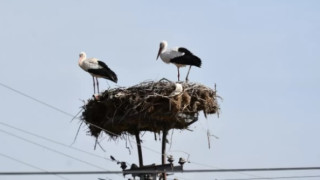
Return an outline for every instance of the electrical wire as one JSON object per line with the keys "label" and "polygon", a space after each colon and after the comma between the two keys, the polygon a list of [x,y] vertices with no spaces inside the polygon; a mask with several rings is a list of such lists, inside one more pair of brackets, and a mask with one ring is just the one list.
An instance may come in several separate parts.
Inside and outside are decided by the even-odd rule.
{"label": "electrical wire", "polygon": [[91,166],[102,170],[106,170],[106,169],[96,165],[83,160],[77,158],[67,154],[61,152],[56,150],[40,144],[35,142],[22,137],[6,131],[1,129],[0,128],[0,132],[1,132],[8,135],[24,141],[29,143],[43,148],[53,152],[57,154],[59,154],[65,156],[69,158],[83,163]]}
{"label": "electrical wire", "polygon": [[24,133],[30,135],[31,135],[38,138],[45,140],[49,142],[63,146],[67,148],[69,148],[77,151],[80,152],[90,155],[94,157],[100,158],[111,161],[112,163],[113,161],[109,158],[108,158],[94,154],[95,153],[88,152],[72,146],[67,145],[49,138],[33,133],[16,127],[0,121],[0,124],[7,127],[11,128]]}
{"label": "electrical wire", "polygon": [[0,85],[8,89],[17,93],[30,99],[43,105],[55,110],[56,111],[57,111],[66,115],[69,116],[73,117],[73,115],[63,110],[61,110],[61,109],[51,105],[45,102],[35,98],[27,94],[13,88],[0,82]]}
{"label": "electrical wire", "polygon": [[[97,158],[101,158],[108,161],[115,162],[109,158],[108,158],[94,154],[95,153],[88,152],[75,147],[73,147],[51,139],[34,133],[16,127],[3,122],[0,122],[0,125],[2,125],[16,130],[24,133],[47,141],[52,143],[57,144],[61,146],[75,150],[79,152],[84,153],[88,155],[90,155]],[[128,164],[130,165],[129,162]],[[0,130],[1,132],[1,128]]]}
{"label": "electrical wire", "polygon": [[320,175],[312,175],[314,176],[310,175],[311,176],[304,175],[306,176],[287,176],[275,177],[259,178],[238,178],[234,179],[236,178],[230,179],[215,179],[218,180],[262,180],[277,179],[294,179],[309,178],[319,178],[320,176]]}
{"label": "electrical wire", "polygon": [[[218,167],[213,166],[200,163],[194,162],[191,161],[190,163],[201,166],[206,167],[218,169],[221,169]],[[242,172],[234,172],[232,173],[240,174],[253,177],[257,178],[261,178],[261,176],[259,176],[255,175]]]}
{"label": "electrical wire", "polygon": [[[258,172],[269,171],[267,172],[284,171],[309,171],[320,170],[320,167],[286,167],[284,168],[255,168],[233,169],[201,169],[179,170],[173,170],[175,169],[170,170],[166,169],[167,170],[136,170],[114,171],[63,171],[41,172],[0,172],[0,175],[48,175],[53,174],[74,175],[78,174],[77,175],[81,174],[85,175],[96,174],[133,174],[133,173],[137,174],[142,173],[146,174],[165,173],[163,172],[169,173],[173,173],[171,172],[178,173],[216,173],[237,172],[242,172],[247,171]],[[250,178],[253,179],[260,179],[258,178]],[[265,178],[263,179],[267,179],[269,178]],[[264,178],[259,178],[262,179]]]}
{"label": "electrical wire", "polygon": [[[7,155],[0,153],[0,156],[4,157],[13,161],[17,162],[21,164],[23,164],[30,167],[41,171],[47,173],[48,173],[50,172],[46,170],[36,166],[29,163],[27,163],[23,161],[17,159]],[[62,176],[60,175],[54,174],[52,175],[56,176],[61,179],[68,180],[69,180],[69,179]]]}

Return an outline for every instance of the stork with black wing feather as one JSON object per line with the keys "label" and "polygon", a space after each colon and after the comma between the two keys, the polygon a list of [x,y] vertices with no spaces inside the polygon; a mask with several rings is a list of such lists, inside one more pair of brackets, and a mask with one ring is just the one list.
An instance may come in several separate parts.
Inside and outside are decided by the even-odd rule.
{"label": "stork with black wing feather", "polygon": [[87,58],[85,52],[82,52],[79,54],[79,58],[78,63],[81,68],[91,74],[93,78],[93,82],[94,92],[95,94],[95,85],[97,85],[97,90],[99,94],[99,85],[98,78],[104,78],[112,81],[116,83],[118,82],[117,76],[105,63],[96,58]]}
{"label": "stork with black wing feather", "polygon": [[179,47],[168,49],[167,48],[168,43],[166,41],[162,41],[160,44],[159,51],[158,50],[157,60],[159,57],[166,63],[172,63],[176,65],[178,72],[178,81],[180,81],[180,70],[179,72],[180,67],[184,67],[188,65],[189,65],[189,69],[186,77],[186,81],[188,81],[189,71],[190,73],[191,66],[195,66],[200,68],[202,63],[200,58],[194,55],[187,49],[183,47]]}

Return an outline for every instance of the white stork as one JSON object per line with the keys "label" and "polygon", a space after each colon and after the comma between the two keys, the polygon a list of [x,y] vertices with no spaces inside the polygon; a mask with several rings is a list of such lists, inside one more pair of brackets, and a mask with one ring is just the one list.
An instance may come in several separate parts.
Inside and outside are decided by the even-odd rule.
{"label": "white stork", "polygon": [[[116,83],[118,82],[117,76],[105,63],[96,58],[86,58],[86,54],[85,52],[81,52],[79,55],[79,59],[78,63],[81,68],[91,74],[93,78],[93,82],[94,92],[95,94],[95,84],[97,85],[97,88],[99,94],[99,85],[98,78],[104,78],[112,81]],[[96,80],[96,84],[95,82],[95,78]]]}
{"label": "white stork", "polygon": [[178,74],[178,81],[180,81],[180,74],[179,69],[180,67],[184,67],[187,65],[189,65],[189,69],[186,77],[186,81],[188,81],[188,76],[192,65],[193,66],[201,67],[201,59],[194,55],[187,49],[182,47],[178,47],[170,49],[167,49],[167,43],[166,41],[162,41],[160,44],[160,47],[158,52],[157,59],[159,58],[159,55],[165,63],[172,63],[176,65],[177,66]]}

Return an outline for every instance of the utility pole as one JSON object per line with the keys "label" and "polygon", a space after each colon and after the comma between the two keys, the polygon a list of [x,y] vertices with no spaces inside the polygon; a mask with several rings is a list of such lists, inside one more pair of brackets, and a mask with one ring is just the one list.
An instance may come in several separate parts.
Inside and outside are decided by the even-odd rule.
{"label": "utility pole", "polygon": [[[167,139],[166,139],[168,132],[167,128],[164,128],[163,130],[162,145],[162,152],[161,150],[162,156],[162,165],[165,165],[166,161],[166,143]],[[165,171],[162,175],[163,179],[163,180],[167,180]]]}
{"label": "utility pole", "polygon": [[140,132],[138,131],[136,131],[135,135],[136,139],[137,147],[139,162],[139,166],[142,167],[143,165],[143,160],[142,151],[141,144],[140,135],[139,137]]}

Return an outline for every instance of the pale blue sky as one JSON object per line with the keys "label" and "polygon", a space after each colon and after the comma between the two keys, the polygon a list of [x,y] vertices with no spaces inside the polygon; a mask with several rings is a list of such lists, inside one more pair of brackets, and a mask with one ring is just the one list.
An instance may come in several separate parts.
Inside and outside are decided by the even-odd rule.
{"label": "pale blue sky", "polygon": [[[78,112],[83,104],[82,100],[86,100],[92,96],[92,77],[77,66],[79,51],[85,51],[89,57],[97,57],[107,63],[118,75],[118,85],[100,79],[100,89],[121,86],[131,86],[146,80],[158,80],[164,77],[174,81],[177,79],[176,66],[164,64],[161,60],[155,61],[160,40],[168,40],[169,47],[184,46],[200,57],[203,63],[202,69],[192,68],[189,79],[212,87],[216,82],[219,95],[223,97],[220,118],[214,115],[206,119],[201,115],[199,121],[190,127],[193,131],[174,131],[172,138],[173,142],[169,153],[178,158],[187,155],[178,151],[184,151],[190,154],[190,163],[185,165],[185,169],[224,168],[250,168],[308,166],[320,166],[320,146],[318,142],[320,123],[319,119],[320,93],[320,2],[315,0],[263,0],[161,1],[155,2],[147,1],[131,2],[109,1],[46,1],[36,0],[24,1],[0,1],[0,83],[4,84],[74,115]],[[71,117],[54,110],[0,86],[0,96],[1,122],[23,129],[68,145],[72,144],[79,125],[78,121],[71,121]],[[121,170],[115,163],[48,142],[9,128],[0,124],[0,153],[49,171],[102,170],[96,167],[85,164],[16,138],[3,132],[12,133],[108,170]],[[83,125],[76,142],[71,146],[105,157],[113,156],[131,163],[138,163],[136,147],[133,142],[130,155],[123,140],[109,142],[107,137],[101,143],[107,152],[98,149],[93,151],[94,139],[86,134],[87,129]],[[176,174],[168,179],[176,177],[181,180],[202,178],[202,180],[303,175],[320,175],[319,171],[309,172],[247,173],[250,175],[235,173]],[[155,142],[150,132],[143,135],[145,164],[160,163],[160,141]],[[0,155],[0,171],[38,171]],[[61,179],[55,176],[7,176],[0,179],[16,180]],[[68,179],[77,180],[104,178],[100,175],[80,176],[63,176]],[[208,129],[220,139],[211,139],[211,149],[208,149],[206,133]],[[123,179],[120,175],[106,175],[113,180]],[[182,77],[186,75],[187,69],[181,69]],[[156,149],[158,153],[149,150],[148,148]]]}

